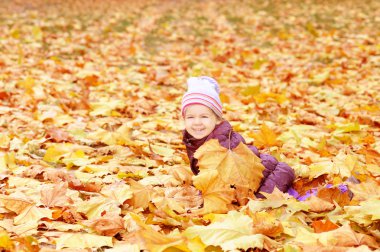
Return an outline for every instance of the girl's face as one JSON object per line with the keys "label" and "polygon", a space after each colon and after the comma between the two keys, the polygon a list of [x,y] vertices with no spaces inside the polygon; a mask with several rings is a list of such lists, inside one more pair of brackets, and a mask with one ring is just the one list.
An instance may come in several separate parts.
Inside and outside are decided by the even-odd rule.
{"label": "girl's face", "polygon": [[214,130],[215,126],[221,122],[221,119],[217,117],[213,111],[209,108],[203,105],[199,104],[195,104],[187,107],[185,113],[184,120],[185,124],[185,128],[190,135],[197,139],[201,139],[210,134]]}

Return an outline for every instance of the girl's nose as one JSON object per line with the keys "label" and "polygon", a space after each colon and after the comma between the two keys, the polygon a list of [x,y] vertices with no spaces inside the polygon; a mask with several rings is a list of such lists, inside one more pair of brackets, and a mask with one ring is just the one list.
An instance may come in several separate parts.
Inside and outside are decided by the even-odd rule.
{"label": "girl's nose", "polygon": [[200,124],[201,122],[200,118],[195,118],[194,123],[195,124]]}

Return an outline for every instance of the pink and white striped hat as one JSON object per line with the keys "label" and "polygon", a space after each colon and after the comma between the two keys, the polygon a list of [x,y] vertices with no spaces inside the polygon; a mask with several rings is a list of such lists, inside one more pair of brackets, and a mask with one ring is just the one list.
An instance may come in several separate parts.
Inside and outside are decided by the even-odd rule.
{"label": "pink and white striped hat", "polygon": [[182,99],[182,106],[181,111],[183,116],[185,115],[185,111],[188,106],[195,104],[201,104],[206,106],[212,110],[217,116],[221,118],[223,117],[222,106],[219,96],[220,91],[219,86],[216,80],[210,77],[204,76],[199,77],[191,77],[187,80],[188,90],[184,95]]}

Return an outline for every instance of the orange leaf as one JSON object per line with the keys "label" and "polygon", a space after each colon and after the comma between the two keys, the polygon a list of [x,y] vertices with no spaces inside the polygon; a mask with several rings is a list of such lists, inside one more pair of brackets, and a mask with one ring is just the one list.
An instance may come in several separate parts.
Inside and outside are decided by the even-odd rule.
{"label": "orange leaf", "polygon": [[277,146],[279,145],[279,141],[277,141],[277,137],[276,133],[272,130],[265,124],[263,124],[260,129],[260,132],[256,133],[250,133],[249,135],[255,139],[255,145],[259,148],[264,147]]}
{"label": "orange leaf", "polygon": [[317,197],[318,197],[328,202],[332,203],[336,202],[337,203],[342,207],[346,205],[349,205],[350,199],[350,197],[348,191],[347,191],[343,193],[337,188],[320,188],[322,189],[318,190]]}
{"label": "orange leaf", "polygon": [[339,228],[339,226],[332,222],[328,219],[324,220],[321,220],[313,221],[312,224],[311,224],[314,229],[315,234],[316,233],[319,233],[333,230]]}

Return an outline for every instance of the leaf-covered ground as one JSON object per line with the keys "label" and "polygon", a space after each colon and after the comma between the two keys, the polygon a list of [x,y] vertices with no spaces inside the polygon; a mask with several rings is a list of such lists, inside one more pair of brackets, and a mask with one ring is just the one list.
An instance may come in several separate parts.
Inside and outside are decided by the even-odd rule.
{"label": "leaf-covered ground", "polygon": [[[274,1],[139,1],[46,1],[0,1],[0,191],[0,247],[7,251],[88,251],[94,249],[109,251],[236,251],[240,250],[299,251],[372,251],[380,246],[380,1]],[[186,87],[186,78],[199,75],[214,76],[221,85],[226,118],[248,142],[290,164],[298,175],[294,187],[301,196],[311,188],[319,188],[318,194],[302,202],[277,191],[264,200],[252,199],[244,206],[240,206],[235,192],[219,190],[216,177],[210,177],[210,184],[194,184],[181,136],[180,101]],[[354,196],[350,201],[349,193],[339,193],[336,186],[346,182]],[[210,207],[212,200],[221,207],[204,209],[206,197]]]}

